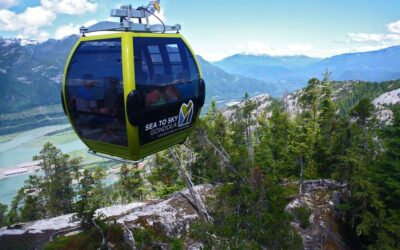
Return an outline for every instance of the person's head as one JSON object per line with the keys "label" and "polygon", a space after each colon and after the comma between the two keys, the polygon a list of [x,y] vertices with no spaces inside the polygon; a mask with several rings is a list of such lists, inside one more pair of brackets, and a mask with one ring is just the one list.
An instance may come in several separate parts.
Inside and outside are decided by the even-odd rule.
{"label": "person's head", "polygon": [[168,86],[165,90],[165,96],[168,101],[173,101],[178,99],[179,98],[178,96],[178,92],[175,87],[171,86]]}
{"label": "person's head", "polygon": [[87,73],[83,75],[82,79],[85,87],[90,88],[92,88],[95,84],[95,80],[92,74],[89,74]]}
{"label": "person's head", "polygon": [[162,95],[160,91],[156,89],[153,90],[147,94],[145,98],[146,106],[150,106],[156,103],[161,100]]}

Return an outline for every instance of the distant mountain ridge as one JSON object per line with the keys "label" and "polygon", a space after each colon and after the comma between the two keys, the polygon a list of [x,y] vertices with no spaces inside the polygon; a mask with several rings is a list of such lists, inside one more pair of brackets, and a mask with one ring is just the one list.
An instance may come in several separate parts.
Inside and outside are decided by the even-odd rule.
{"label": "distant mountain ridge", "polygon": [[206,104],[213,99],[217,101],[217,103],[226,103],[232,101],[236,101],[241,100],[245,92],[252,96],[257,95],[262,93],[266,93],[277,94],[277,88],[273,84],[269,84],[263,81],[259,80],[249,77],[238,75],[228,73],[218,67],[213,65],[205,60],[201,56],[197,56],[199,62],[203,73],[203,77],[205,81],[207,94],[206,95]]}
{"label": "distant mountain ridge", "polygon": [[332,72],[332,79],[341,81],[348,80],[377,81],[375,82],[400,79],[400,46],[394,46],[383,49],[369,52],[351,53],[343,54],[323,59],[315,58],[304,56],[279,56],[259,55],[237,54],[216,62],[213,64],[231,73],[240,74],[246,76],[251,76],[275,85],[278,89],[279,93],[283,93],[285,90],[292,91],[305,86],[308,79],[312,77],[320,77],[325,70]]}

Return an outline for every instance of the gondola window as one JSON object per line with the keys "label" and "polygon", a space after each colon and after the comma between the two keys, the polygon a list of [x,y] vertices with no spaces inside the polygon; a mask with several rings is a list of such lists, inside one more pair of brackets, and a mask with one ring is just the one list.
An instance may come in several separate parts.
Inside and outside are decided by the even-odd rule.
{"label": "gondola window", "polygon": [[76,50],[72,58],[67,72],[66,83],[66,90],[67,104],[69,108],[70,117],[75,128],[80,135],[84,138],[122,146],[127,146],[127,138],[124,107],[122,74],[121,55],[121,43],[120,39],[106,39],[104,40],[82,42]]}

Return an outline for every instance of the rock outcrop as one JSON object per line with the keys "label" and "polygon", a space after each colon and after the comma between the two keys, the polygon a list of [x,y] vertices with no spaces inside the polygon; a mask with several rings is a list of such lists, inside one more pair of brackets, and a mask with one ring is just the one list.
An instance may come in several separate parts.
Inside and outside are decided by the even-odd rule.
{"label": "rock outcrop", "polygon": [[385,123],[390,123],[393,117],[393,113],[389,108],[390,105],[392,105],[400,103],[400,89],[395,90],[384,93],[372,101],[377,111],[377,118],[381,121]]}
{"label": "rock outcrop", "polygon": [[[348,186],[331,180],[325,179],[323,180],[311,180],[303,182],[302,190],[302,194],[297,196],[287,205],[286,210],[290,213],[294,215],[295,219],[291,224],[299,234],[303,240],[304,249],[346,249],[346,245],[343,240],[340,234],[340,225],[335,217],[335,213],[337,205],[340,204],[341,196],[341,191]],[[296,218],[296,209],[303,208],[306,210],[310,211],[307,225],[305,227],[299,218]]]}
{"label": "rock outcrop", "polygon": [[[336,207],[340,203],[342,192],[348,185],[325,179],[304,181],[302,188],[302,193],[292,198],[286,208],[288,212],[294,215],[294,219],[291,224],[299,234],[303,240],[304,249],[347,249],[340,234],[340,226],[335,216]],[[120,223],[126,231],[126,239],[133,241],[131,232],[140,229],[151,229],[151,231],[164,237],[184,239],[186,249],[201,249],[201,243],[192,240],[187,236],[190,224],[199,218],[196,208],[191,200],[189,190],[184,190],[173,194],[166,199],[142,202],[138,202],[122,205],[116,205],[99,209],[95,213]],[[0,249],[4,246],[8,249],[39,249],[52,239],[61,235],[71,235],[80,231],[79,223],[73,221],[74,213],[49,219],[36,221],[0,228]],[[203,201],[214,187],[210,185],[200,185],[195,187]],[[307,222],[305,226],[297,214],[299,207],[309,211],[306,218]]]}
{"label": "rock outcrop", "polygon": [[[168,237],[184,237],[188,231],[190,223],[197,219],[198,215],[196,209],[191,200],[188,189],[175,193],[166,199],[143,202],[136,202],[124,205],[117,205],[99,209],[96,212],[97,215],[103,215],[107,218],[114,219],[124,227],[134,231],[137,228],[152,228],[152,230]],[[73,220],[74,214],[65,215],[44,220],[40,220],[6,227],[0,229],[0,249],[32,249],[38,249],[42,248],[44,244],[56,237],[63,235],[70,234],[80,230],[79,223]],[[200,185],[195,187],[202,199],[205,199],[205,197],[212,187],[211,185]],[[190,244],[186,246],[190,249]]]}

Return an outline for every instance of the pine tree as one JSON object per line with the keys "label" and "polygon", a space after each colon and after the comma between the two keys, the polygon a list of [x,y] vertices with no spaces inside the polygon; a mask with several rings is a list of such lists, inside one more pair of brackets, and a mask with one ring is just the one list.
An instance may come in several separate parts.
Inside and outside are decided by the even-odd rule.
{"label": "pine tree", "polygon": [[392,108],[394,116],[391,124],[382,131],[382,135],[384,140],[384,152],[381,157],[375,182],[380,186],[379,191],[386,208],[385,218],[377,234],[377,240],[374,245],[374,248],[379,249],[400,249],[400,213],[399,209],[400,205],[400,106],[398,105]]}
{"label": "pine tree", "polygon": [[95,180],[93,178],[92,173],[85,169],[79,184],[79,192],[78,190],[79,199],[76,205],[76,213],[77,217],[80,221],[82,228],[87,229],[91,228],[93,225],[92,221],[95,212],[98,207],[95,201],[94,203],[93,200],[94,195],[93,192],[95,184]]}
{"label": "pine tree", "polygon": [[163,197],[181,189],[184,187],[184,182],[180,179],[178,171],[176,166],[172,159],[168,155],[166,151],[163,151],[156,154],[155,159],[155,165],[151,172],[151,175],[147,178],[151,184],[152,189],[158,197]]}
{"label": "pine tree", "polygon": [[283,187],[279,183],[275,177],[268,175],[264,175],[260,169],[256,167],[246,174],[240,173],[241,182],[226,183],[218,187],[216,198],[209,201],[210,205],[213,209],[211,214],[215,222],[211,225],[197,225],[193,227],[192,232],[195,238],[199,239],[205,244],[205,248],[228,249],[260,249],[265,247],[269,249],[301,249],[301,240],[290,226],[290,221],[291,217],[284,210],[286,204]]}
{"label": "pine tree", "polygon": [[[51,217],[72,212],[72,203],[74,195],[72,184],[72,178],[70,172],[71,161],[69,161],[69,156],[64,154],[58,149],[50,143],[46,143],[38,155],[33,157],[33,160],[40,160],[40,166],[44,173],[36,182],[38,186],[32,188],[39,190],[38,196],[42,196],[38,200],[44,202],[43,206],[44,206],[45,217]],[[72,163],[76,164],[80,160],[74,159]]]}
{"label": "pine tree", "polygon": [[347,234],[354,242],[360,243],[357,247],[367,247],[375,242],[378,232],[385,215],[384,204],[379,195],[379,186],[375,182],[377,171],[377,163],[376,158],[378,147],[376,140],[374,120],[372,117],[373,109],[369,100],[365,99],[361,99],[359,103],[352,109],[351,114],[355,122],[349,125],[349,146],[345,151],[344,155],[340,157],[341,163],[338,164],[342,174],[341,179],[345,181],[349,184],[349,195],[347,199],[341,207],[342,220],[351,233]]}
{"label": "pine tree", "polygon": [[118,183],[120,195],[122,199],[122,201],[126,203],[138,199],[142,199],[144,194],[144,189],[143,182],[142,171],[134,167],[129,167],[125,164],[123,164],[120,169],[120,178]]}
{"label": "pine tree", "polygon": [[316,146],[315,159],[317,165],[318,171],[318,175],[325,178],[329,178],[334,170],[330,167],[332,164],[334,159],[333,157],[334,151],[333,151],[335,135],[337,122],[336,117],[336,106],[332,99],[332,90],[330,80],[330,73],[326,72],[322,81],[322,95],[320,103],[320,111],[318,119],[319,132],[317,136],[316,142]]}
{"label": "pine tree", "polygon": [[295,134],[297,138],[293,141],[295,142],[292,148],[292,152],[296,155],[296,161],[300,171],[300,179],[306,178],[313,179],[318,177],[317,166],[314,157],[316,148],[317,136],[319,135],[320,131],[318,120],[319,120],[319,110],[322,84],[317,78],[313,78],[308,81],[309,82],[299,98],[299,102],[303,112],[296,119],[296,130]]}
{"label": "pine tree", "polygon": [[105,186],[104,181],[106,174],[104,169],[100,167],[96,167],[94,171],[92,173],[93,183],[94,181],[93,188],[91,202],[93,206],[97,208],[106,206],[111,204],[107,194],[105,190]]}
{"label": "pine tree", "polygon": [[1,204],[0,202],[0,227],[1,227],[7,224],[7,213],[6,215],[7,209],[7,205]]}
{"label": "pine tree", "polygon": [[[187,141],[187,144],[191,149],[195,156],[195,161],[189,166],[189,170],[192,174],[193,183],[214,182],[222,182],[224,178],[224,173],[226,166],[226,162],[219,156],[214,147],[215,146],[222,151],[229,147],[228,131],[229,123],[220,110],[217,110],[216,104],[214,100],[212,100],[209,108],[203,119],[199,119],[193,133],[192,134]],[[210,145],[210,142],[215,145]]]}
{"label": "pine tree", "polygon": [[270,168],[277,174],[282,177],[298,176],[298,172],[296,171],[294,158],[289,151],[293,140],[294,127],[288,113],[282,111],[281,107],[272,109],[271,117],[267,119],[261,118],[257,119],[260,125],[256,132],[258,139],[258,143],[255,149],[255,160],[256,166]]}
{"label": "pine tree", "polygon": [[11,207],[8,213],[7,217],[8,221],[7,224],[13,224],[18,222],[21,221],[19,213],[19,209],[24,198],[25,193],[23,188],[21,188],[17,193],[16,197],[15,195],[14,197],[11,204]]}

